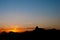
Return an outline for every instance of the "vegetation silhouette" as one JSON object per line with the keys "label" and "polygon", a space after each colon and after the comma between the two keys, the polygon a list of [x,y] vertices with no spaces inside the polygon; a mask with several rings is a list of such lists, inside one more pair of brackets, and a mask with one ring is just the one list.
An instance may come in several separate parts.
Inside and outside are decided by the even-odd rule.
{"label": "vegetation silhouette", "polygon": [[[56,30],[56,29],[49,29],[49,30],[46,30],[42,28],[38,28],[38,26],[36,26],[35,30],[32,31],[27,31],[22,33],[14,33],[14,32],[9,32],[10,33],[2,32],[2,33],[0,33],[0,38],[1,40],[40,40],[40,39],[44,39],[44,38],[47,39],[47,36],[50,40],[51,38],[60,36],[60,30]],[[46,38],[45,37],[46,37]],[[55,39],[55,38],[54,38]]]}

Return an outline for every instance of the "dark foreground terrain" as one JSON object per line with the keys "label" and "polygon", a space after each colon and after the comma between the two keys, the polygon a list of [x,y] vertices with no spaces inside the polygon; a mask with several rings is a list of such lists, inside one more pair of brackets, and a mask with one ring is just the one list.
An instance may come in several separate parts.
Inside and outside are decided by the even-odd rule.
{"label": "dark foreground terrain", "polygon": [[46,40],[49,39],[47,40],[58,39],[56,40],[60,39],[60,30],[53,29],[49,30],[45,30],[41,28],[36,27],[35,30],[29,32],[27,31],[23,33],[16,33],[12,32],[8,33],[4,32],[0,33],[0,40],[41,40],[42,39]]}

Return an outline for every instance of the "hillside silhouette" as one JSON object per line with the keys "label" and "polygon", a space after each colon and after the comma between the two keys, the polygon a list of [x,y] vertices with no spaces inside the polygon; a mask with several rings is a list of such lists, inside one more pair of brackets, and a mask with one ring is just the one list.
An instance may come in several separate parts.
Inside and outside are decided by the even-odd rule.
{"label": "hillside silhouette", "polygon": [[46,39],[52,39],[52,38],[56,39],[54,38],[60,36],[60,30],[52,29],[46,30],[42,28],[38,28],[38,26],[36,26],[35,30],[31,31],[27,31],[22,33],[16,33],[12,32],[12,31],[8,33],[4,32],[0,33],[0,40],[40,40],[45,38]]}

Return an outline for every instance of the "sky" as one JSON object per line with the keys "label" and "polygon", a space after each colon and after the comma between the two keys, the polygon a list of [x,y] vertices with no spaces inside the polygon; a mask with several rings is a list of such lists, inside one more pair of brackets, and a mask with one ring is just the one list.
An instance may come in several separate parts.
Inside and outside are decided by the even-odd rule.
{"label": "sky", "polygon": [[15,27],[15,26],[23,28],[28,27],[33,27],[38,26],[44,28],[55,28],[60,29],[60,0],[0,0],[0,27],[2,28],[11,27]]}

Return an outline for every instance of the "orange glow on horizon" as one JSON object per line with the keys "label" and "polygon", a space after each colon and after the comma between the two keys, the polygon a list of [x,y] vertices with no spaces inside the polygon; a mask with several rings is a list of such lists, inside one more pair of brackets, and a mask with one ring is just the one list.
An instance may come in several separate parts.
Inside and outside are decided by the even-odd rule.
{"label": "orange glow on horizon", "polygon": [[0,29],[0,32],[3,32],[4,31],[8,33],[11,32],[25,32],[26,30],[22,28],[8,28],[4,29]]}
{"label": "orange glow on horizon", "polygon": [[6,33],[13,32],[21,32],[30,31],[34,29],[32,28],[19,28],[19,26],[17,25],[13,25],[15,26],[9,26],[9,29],[8,27],[2,28],[0,28],[0,33],[3,32],[8,32]]}
{"label": "orange glow on horizon", "polygon": [[23,29],[14,28],[6,30],[6,32],[12,32],[10,31],[15,32],[25,32],[25,30]]}

